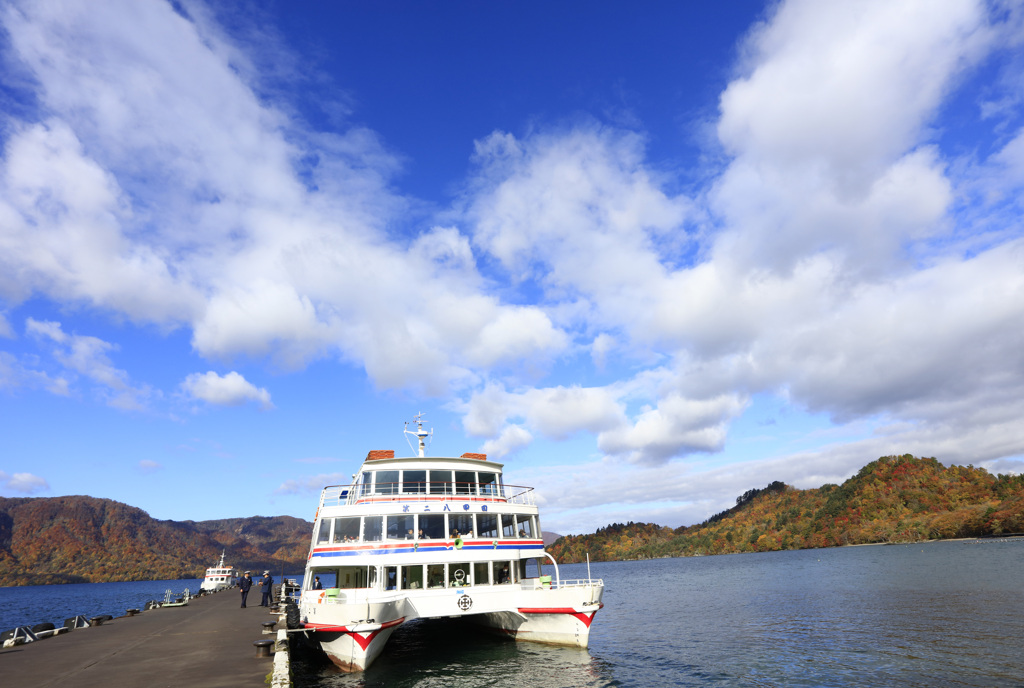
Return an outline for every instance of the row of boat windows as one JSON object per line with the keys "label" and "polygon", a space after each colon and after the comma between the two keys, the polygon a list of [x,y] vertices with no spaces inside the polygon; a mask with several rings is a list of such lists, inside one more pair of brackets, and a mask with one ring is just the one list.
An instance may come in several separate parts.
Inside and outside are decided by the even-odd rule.
{"label": "row of boat windows", "polygon": [[378,542],[384,540],[414,540],[456,538],[534,538],[539,531],[535,516],[508,514],[404,514],[377,516],[321,518],[317,536],[317,544],[355,542]]}
{"label": "row of boat windows", "polygon": [[[407,590],[513,584],[527,578],[528,561],[537,566],[537,576],[541,571],[536,559],[524,560],[421,564],[383,567],[352,566],[327,569],[316,569],[312,572],[319,580],[322,587],[327,590],[336,589],[354,589],[377,588],[378,571],[382,572],[381,579],[385,590]],[[308,585],[315,585],[315,577]]]}
{"label": "row of boat windows", "polygon": [[501,495],[500,476],[492,472],[445,470],[396,470],[366,471],[362,473],[359,489],[360,495],[373,494],[381,495],[400,494],[447,494],[497,496]]}

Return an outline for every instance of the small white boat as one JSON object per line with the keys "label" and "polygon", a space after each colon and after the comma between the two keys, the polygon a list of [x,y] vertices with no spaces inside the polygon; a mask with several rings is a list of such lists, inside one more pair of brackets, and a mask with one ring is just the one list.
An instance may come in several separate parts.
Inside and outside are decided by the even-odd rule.
{"label": "small white boat", "polygon": [[[459,457],[426,457],[422,417],[416,417],[417,431],[405,431],[418,438],[419,456],[396,458],[393,451],[371,451],[350,486],[328,486],[322,491],[299,603],[299,615],[307,637],[344,671],[365,670],[380,653],[394,629],[414,619],[464,617],[515,639],[581,647],[588,646],[591,623],[602,604],[603,580],[561,580],[555,560],[545,552],[533,489],[505,485],[500,464],[487,460],[484,454],[467,453]],[[552,563],[554,576],[543,575],[542,563]]]}
{"label": "small white boat", "polygon": [[207,569],[204,579],[199,590],[214,592],[232,587],[237,584],[238,578],[238,571],[233,567],[224,563],[225,554],[222,550],[222,554],[218,565]]}

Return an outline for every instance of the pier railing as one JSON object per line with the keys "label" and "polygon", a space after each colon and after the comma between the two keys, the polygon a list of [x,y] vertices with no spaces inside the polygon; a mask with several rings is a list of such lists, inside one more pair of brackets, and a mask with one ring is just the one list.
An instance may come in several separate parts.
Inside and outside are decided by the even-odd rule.
{"label": "pier railing", "polygon": [[426,483],[377,483],[373,485],[360,484],[328,486],[322,492],[320,506],[342,506],[359,504],[418,501],[463,502],[497,502],[531,506],[536,506],[534,487],[456,482],[430,482]]}

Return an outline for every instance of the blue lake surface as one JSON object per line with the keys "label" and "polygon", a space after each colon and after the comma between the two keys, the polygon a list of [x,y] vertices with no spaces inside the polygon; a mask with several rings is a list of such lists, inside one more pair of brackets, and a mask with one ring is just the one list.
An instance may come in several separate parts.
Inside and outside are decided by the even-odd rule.
{"label": "blue lake surface", "polygon": [[[451,620],[410,623],[397,630],[374,665],[362,674],[341,674],[328,664],[308,660],[296,667],[296,688],[479,686],[499,687],[686,686],[916,686],[932,688],[940,686],[1024,686],[1024,538],[845,548],[591,564],[592,575],[605,581],[604,609],[596,615],[588,651],[514,642],[481,634],[475,627]],[[586,578],[586,565],[560,566],[563,578]]]}
{"label": "blue lake surface", "polygon": [[[314,654],[295,658],[296,688],[356,687],[509,686],[551,687],[602,686],[934,686],[1024,687],[1024,538],[895,545],[591,564],[591,574],[605,580],[605,608],[596,615],[588,651],[516,642],[483,634],[475,627],[452,620],[414,622],[397,630],[377,662],[363,674],[342,674]],[[123,614],[125,610],[162,597],[168,587],[177,593],[200,582],[194,580],[0,588],[0,629],[46,621],[57,623],[71,615]],[[586,578],[586,565],[561,565],[562,578]]]}

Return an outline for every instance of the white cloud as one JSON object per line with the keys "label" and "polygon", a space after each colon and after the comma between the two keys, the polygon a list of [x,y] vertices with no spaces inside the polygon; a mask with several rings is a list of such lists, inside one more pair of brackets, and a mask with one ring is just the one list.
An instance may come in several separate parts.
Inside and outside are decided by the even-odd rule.
{"label": "white cloud", "polygon": [[14,356],[6,352],[0,351],[0,390],[5,389],[12,390],[23,387],[29,389],[42,389],[58,396],[70,396],[70,382],[62,376],[54,377],[44,371],[36,369],[20,361]]}
{"label": "white cloud", "polygon": [[534,438],[529,431],[519,425],[507,425],[497,438],[484,443],[481,449],[486,454],[496,459],[500,459],[529,445]]}
{"label": "white cloud", "polygon": [[263,409],[273,409],[270,394],[265,388],[258,388],[238,373],[233,371],[221,376],[212,370],[205,373],[192,373],[181,384],[182,389],[193,398],[217,405],[232,406],[240,405],[250,401],[258,402]]}
{"label": "white cloud", "polygon": [[138,469],[144,474],[151,474],[162,470],[163,466],[158,462],[151,460],[140,460],[138,463]]}
{"label": "white cloud", "polygon": [[0,470],[0,490],[7,492],[14,492],[31,495],[50,489],[48,484],[45,479],[30,473],[24,472],[9,474],[4,471]]}
{"label": "white cloud", "polygon": [[[391,186],[404,162],[370,129],[310,132],[265,85],[257,61],[291,63],[273,41],[255,48],[225,34],[201,4],[190,4],[187,19],[167,3],[10,3],[0,13],[9,43],[4,66],[18,72],[41,106],[34,121],[10,115],[0,167],[0,297],[6,310],[38,296],[170,329],[188,328],[197,354],[224,362],[240,354],[288,369],[328,356],[363,368],[377,387],[444,397],[463,412],[463,428],[496,455],[516,453],[537,438],[564,440],[586,432],[627,476],[608,487],[639,498],[655,464],[679,469],[723,448],[730,427],[753,394],[775,395],[841,423],[869,418],[875,433],[857,452],[917,451],[998,462],[1022,454],[1024,439],[1012,428],[1024,393],[1024,282],[1020,199],[1024,184],[1024,137],[1004,104],[1005,132],[982,122],[978,140],[994,138],[992,155],[952,152],[939,119],[952,93],[986,56],[1020,39],[1011,10],[980,2],[780,2],[744,42],[735,78],[722,89],[713,164],[685,178],[648,162],[646,135],[589,122],[553,130],[537,124],[522,136],[497,131],[476,142],[474,171],[457,202],[419,234],[403,234],[422,207]],[[81,375],[111,403],[141,407],[154,394],[113,363],[115,343],[63,331],[59,323],[29,319],[25,330],[52,348],[61,371],[51,372],[0,351],[0,386],[33,385],[66,394]],[[237,374],[191,374],[181,386],[193,398],[216,404],[270,403],[270,394]],[[765,466],[832,478],[873,458],[826,448],[813,457],[793,456]],[[735,495],[738,484],[711,473],[700,485]],[[992,85],[985,102],[1020,102],[1004,85]],[[691,490],[690,505],[709,503]]]}
{"label": "white cloud", "polygon": [[[190,5],[188,20],[166,3],[114,2],[95,7],[65,1],[57,13],[30,2],[0,14],[12,41],[7,60],[31,82],[48,115],[44,122],[15,122],[0,169],[0,293],[16,304],[36,293],[61,301],[87,303],[166,328],[191,327],[193,346],[201,355],[222,360],[238,354],[270,358],[284,368],[296,368],[328,355],[362,365],[380,388],[414,388],[436,396],[477,383],[481,368],[550,360],[567,346],[567,338],[540,307],[506,304],[484,292],[467,239],[451,226],[434,228],[406,245],[388,240],[387,226],[407,210],[410,202],[387,188],[400,164],[372,131],[356,128],[332,134],[309,132],[261,93],[260,74],[242,46],[225,36],[202,5]],[[256,58],[279,66],[292,63],[272,41],[261,41]]]}
{"label": "white cloud", "polygon": [[627,456],[630,461],[640,463],[661,463],[670,458],[695,452],[712,452],[721,450],[725,443],[729,422],[740,415],[747,404],[735,395],[724,395],[708,400],[687,399],[676,393],[658,401],[658,407],[643,410],[632,424],[603,431],[598,436],[598,447],[609,455]]}
{"label": "white cloud", "polygon": [[[49,321],[38,321],[29,317],[26,321],[26,332],[37,339],[51,341],[55,347],[52,351],[53,358],[68,372],[78,373],[94,383],[97,394],[109,405],[122,410],[143,410],[147,408],[151,400],[160,396],[159,392],[146,385],[137,386],[132,383],[127,372],[115,367],[107,354],[117,350],[118,346],[95,337],[83,335],[70,335],[64,332],[59,322]],[[64,395],[68,393],[69,382],[63,376],[55,379],[45,387],[55,394]]]}

